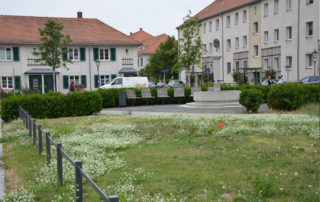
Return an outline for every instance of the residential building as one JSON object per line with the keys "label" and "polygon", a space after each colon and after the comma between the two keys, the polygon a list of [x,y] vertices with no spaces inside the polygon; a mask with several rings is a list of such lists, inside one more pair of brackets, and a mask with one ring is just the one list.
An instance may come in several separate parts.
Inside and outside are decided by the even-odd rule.
{"label": "residential building", "polygon": [[[298,81],[304,77],[316,74],[319,75],[320,67],[319,56],[317,60],[318,67],[314,67],[313,59],[311,53],[317,50],[319,55],[320,41],[320,14],[319,1],[299,0],[216,0],[194,16],[199,18],[201,23],[215,22],[216,29],[211,32],[200,32],[202,43],[207,46],[214,41],[219,42],[219,48],[212,52],[203,52],[202,65],[204,68],[211,67],[217,81],[228,83],[233,83],[232,75],[234,71],[239,71],[247,77],[249,82],[258,82],[265,78],[272,71],[275,77],[283,75],[286,81]],[[186,74],[181,71],[181,75]]]}
{"label": "residential building", "polygon": [[[128,36],[97,19],[85,18],[82,17],[82,12],[77,12],[77,18],[61,18],[0,15],[0,26],[2,30],[0,33],[0,71],[1,87],[10,90],[14,88],[32,89],[44,93],[48,92],[53,90],[53,72],[51,68],[45,64],[36,61],[36,57],[33,54],[41,43],[40,36],[38,29],[44,26],[49,18],[64,25],[63,34],[68,34],[73,41],[67,46],[68,53],[62,56],[62,61],[71,60],[73,63],[67,63],[67,68],[61,67],[56,70],[56,78],[57,90],[64,93],[67,93],[71,81],[84,85],[85,90],[94,90],[114,78],[121,76],[136,76],[138,72],[138,60],[137,56],[139,43]],[[100,65],[97,69],[96,60],[100,60]]]}
{"label": "residential building", "polygon": [[153,36],[150,34],[146,32],[145,32],[141,27],[139,31],[134,33],[130,33],[130,37],[135,40],[141,43],[141,44],[138,49],[138,66],[139,70],[145,67],[149,62],[150,56],[156,53],[157,50],[160,44],[166,41],[167,41],[169,36],[165,34],[162,34],[158,36]]}

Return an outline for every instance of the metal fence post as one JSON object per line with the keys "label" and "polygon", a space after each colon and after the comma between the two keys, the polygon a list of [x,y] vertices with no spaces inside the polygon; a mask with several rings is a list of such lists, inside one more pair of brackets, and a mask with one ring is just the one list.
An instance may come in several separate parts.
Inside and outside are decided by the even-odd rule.
{"label": "metal fence post", "polygon": [[63,170],[62,157],[61,148],[62,150],[62,145],[61,143],[57,143],[57,168],[59,180],[61,187],[63,184]]}
{"label": "metal fence post", "polygon": [[36,121],[37,120],[33,119],[33,145],[36,145]]}
{"label": "metal fence post", "polygon": [[39,150],[39,154],[42,154],[42,147],[43,149],[42,142],[42,126],[40,125],[38,125],[38,140]]}
{"label": "metal fence post", "polygon": [[75,164],[75,174],[76,190],[76,202],[82,202],[83,200],[82,181],[82,176],[80,172],[80,170],[82,167],[82,161],[77,161],[76,159]]}
{"label": "metal fence post", "polygon": [[30,115],[29,116],[29,127],[28,125],[29,132],[29,136],[32,137],[32,119]]}
{"label": "metal fence post", "polygon": [[51,153],[50,142],[49,138],[50,136],[50,132],[47,132],[46,135],[46,145],[47,159],[47,166],[49,166],[51,159]]}
{"label": "metal fence post", "polygon": [[119,199],[118,195],[113,195],[109,196],[109,202],[119,202]]}

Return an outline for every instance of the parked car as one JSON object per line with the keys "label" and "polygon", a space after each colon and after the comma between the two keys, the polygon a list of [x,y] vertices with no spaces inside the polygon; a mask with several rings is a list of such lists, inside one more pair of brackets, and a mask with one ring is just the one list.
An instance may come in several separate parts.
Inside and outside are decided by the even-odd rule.
{"label": "parked car", "polygon": [[163,88],[161,87],[167,87],[167,84],[163,82],[159,82],[157,83],[157,87]]}
{"label": "parked car", "polygon": [[148,88],[153,88],[157,87],[157,83],[155,82],[149,82],[148,84]]}
{"label": "parked car", "polygon": [[303,84],[320,84],[320,76],[309,76],[307,77],[306,77],[300,80],[300,83]]}
{"label": "parked car", "polygon": [[172,80],[168,83],[168,87],[172,88],[181,87],[185,87],[184,83],[181,81],[176,80]]}
{"label": "parked car", "polygon": [[[268,86],[268,80],[263,80],[265,81],[261,81],[260,84],[262,86]],[[271,80],[271,85],[273,85],[277,83],[275,80]]]}
{"label": "parked car", "polygon": [[134,88],[138,86],[142,86],[147,87],[148,83],[148,78],[146,77],[117,77],[109,83],[100,87],[100,89],[120,88]]}

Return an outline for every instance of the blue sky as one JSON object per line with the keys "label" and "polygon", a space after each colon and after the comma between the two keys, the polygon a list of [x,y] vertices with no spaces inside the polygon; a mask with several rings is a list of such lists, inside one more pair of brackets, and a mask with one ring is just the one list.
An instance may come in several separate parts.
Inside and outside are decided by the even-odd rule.
{"label": "blue sky", "polygon": [[140,27],[154,36],[164,33],[177,36],[177,32],[175,28],[182,23],[183,16],[184,18],[190,9],[194,15],[195,14],[214,1],[212,0],[129,0],[49,0],[0,0],[0,15],[18,15],[39,16],[62,17],[76,17],[77,11],[83,11],[83,17],[93,18],[97,18],[119,30],[127,34],[138,31]]}

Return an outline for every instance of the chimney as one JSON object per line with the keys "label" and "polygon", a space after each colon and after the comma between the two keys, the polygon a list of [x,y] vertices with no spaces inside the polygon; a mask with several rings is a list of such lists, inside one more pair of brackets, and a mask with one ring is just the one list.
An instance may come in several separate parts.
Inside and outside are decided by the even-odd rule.
{"label": "chimney", "polygon": [[80,11],[77,12],[77,17],[78,19],[82,19],[83,17],[82,16],[82,12]]}
{"label": "chimney", "polygon": [[143,31],[142,27],[141,29],[140,27],[140,31]]}

